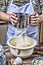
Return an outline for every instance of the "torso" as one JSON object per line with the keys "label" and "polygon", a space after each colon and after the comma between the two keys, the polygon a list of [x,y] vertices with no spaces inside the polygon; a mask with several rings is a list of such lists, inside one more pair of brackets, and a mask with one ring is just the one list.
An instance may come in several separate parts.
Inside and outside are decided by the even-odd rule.
{"label": "torso", "polygon": [[[9,8],[8,8],[8,13],[17,12],[19,13],[21,12],[21,13],[27,13],[31,15],[34,11],[32,4],[29,3],[29,2],[23,4],[23,2],[22,3],[20,3],[20,5],[18,5],[19,2],[15,4],[15,2],[14,1],[16,1],[16,0],[13,1],[12,4],[10,4]],[[37,26],[32,26],[30,25],[29,28],[27,30],[26,34],[31,37],[35,38],[36,40],[39,40],[37,39],[38,37],[37,36],[38,36],[38,27]],[[16,28],[11,24],[8,25],[8,32],[7,32],[7,41],[10,37],[15,36],[17,31],[17,28]],[[25,0],[22,0],[23,1],[25,2]],[[26,0],[26,1],[29,1],[29,0]],[[20,0],[21,1],[21,0]],[[22,5],[21,4],[22,4]],[[19,7],[18,6],[19,6]],[[34,35],[33,35],[34,34]]]}

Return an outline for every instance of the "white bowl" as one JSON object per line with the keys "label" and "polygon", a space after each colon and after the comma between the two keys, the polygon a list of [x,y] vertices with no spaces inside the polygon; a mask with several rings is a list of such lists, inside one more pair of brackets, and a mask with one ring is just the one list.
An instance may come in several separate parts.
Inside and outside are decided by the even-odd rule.
{"label": "white bowl", "polygon": [[[18,46],[20,47],[11,45],[11,43],[9,41],[14,38],[14,40],[15,38],[17,42],[18,39],[21,41],[20,38],[18,37],[12,37],[7,41],[7,45],[8,44],[10,48],[10,52],[16,57],[26,58],[32,55],[33,51],[34,51],[34,47],[35,47],[37,43],[36,40],[30,37],[26,37],[26,38],[28,41],[26,42],[31,43],[33,43],[31,44],[33,45],[24,47]],[[20,41],[20,43],[21,45],[22,43]]]}
{"label": "white bowl", "polygon": [[[37,65],[38,61],[40,64],[41,65],[43,62],[43,56],[37,56],[39,57],[35,57],[32,61],[32,65],[34,65],[36,62],[36,65]],[[39,64],[38,63],[38,65],[39,65]]]}

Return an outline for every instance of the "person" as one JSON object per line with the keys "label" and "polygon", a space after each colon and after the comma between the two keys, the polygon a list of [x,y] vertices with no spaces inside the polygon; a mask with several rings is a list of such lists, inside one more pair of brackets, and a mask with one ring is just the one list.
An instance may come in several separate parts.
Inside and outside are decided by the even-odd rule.
{"label": "person", "polygon": [[[8,14],[12,14],[12,13],[24,13],[24,14],[29,14],[30,17],[34,11],[31,0],[30,0],[30,2],[28,2],[26,3],[25,0],[24,3],[23,2],[21,6],[19,6],[17,4],[20,4],[17,2],[17,4],[15,4],[15,0],[11,0],[11,3],[9,4],[7,12]],[[38,35],[39,34],[38,25],[35,25],[35,26],[31,25],[31,24],[27,25],[26,35],[33,38],[37,41],[38,44],[38,40],[39,40],[38,37],[40,36]],[[8,23],[8,31],[7,31],[7,38],[6,38],[6,41],[13,36],[17,36],[17,33],[19,29],[12,25],[11,23]],[[29,1],[29,0],[26,1]],[[14,4],[13,1],[14,1]],[[22,0],[23,1],[23,0]],[[25,3],[25,4],[24,3]]]}
{"label": "person", "polygon": [[[12,13],[14,14],[8,14],[0,11],[0,20],[2,20],[8,22],[11,20],[11,22],[14,26],[18,21],[18,16],[17,18],[16,14]],[[12,23],[12,21],[13,21],[13,22]]]}
{"label": "person", "polygon": [[[32,18],[32,16],[35,17],[35,15],[32,14],[34,11],[31,1],[30,3],[25,3],[25,5],[19,6],[19,7],[16,5],[15,4],[11,3],[10,4],[7,11],[7,16],[8,14],[11,14],[9,15],[10,17],[7,17],[10,18],[8,19],[9,22],[8,22],[8,31],[7,31],[7,38],[6,38],[6,42],[9,38],[13,36],[17,36],[17,32],[19,29],[14,26],[16,25],[15,21],[14,21],[16,17],[15,18],[13,16],[16,16],[13,14],[13,16],[12,16],[12,13],[25,13],[25,14],[29,14],[31,18],[30,22],[32,22],[31,24],[27,25],[27,31],[26,31],[26,35],[31,37],[34,38],[37,42],[38,43],[38,32],[40,32],[38,31],[38,25],[32,25],[34,20],[33,20],[34,18]],[[4,16],[6,18],[6,17]],[[9,19],[11,19],[9,20]],[[6,20],[6,19],[5,19]],[[10,23],[11,22],[11,23]],[[13,24],[13,25],[12,25]]]}

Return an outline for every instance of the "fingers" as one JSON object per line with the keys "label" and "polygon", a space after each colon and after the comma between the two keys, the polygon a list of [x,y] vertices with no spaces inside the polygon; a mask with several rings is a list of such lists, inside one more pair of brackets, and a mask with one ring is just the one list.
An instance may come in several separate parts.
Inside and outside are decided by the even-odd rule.
{"label": "fingers", "polygon": [[16,25],[18,21],[18,16],[17,18],[16,14],[11,14],[9,15],[10,19],[9,17],[11,23],[14,25]]}
{"label": "fingers", "polygon": [[31,19],[30,20],[30,24],[33,25],[38,25],[39,23],[39,21],[40,19],[38,14],[34,13],[34,16],[33,13],[30,17]]}
{"label": "fingers", "polygon": [[38,18],[39,17],[38,13],[37,15],[33,16],[34,15],[30,16],[32,18],[30,19]]}
{"label": "fingers", "polygon": [[11,18],[10,21],[13,25],[16,25],[17,23],[17,21]]}
{"label": "fingers", "polygon": [[36,21],[31,21],[31,25],[38,25],[39,24],[38,20]]}
{"label": "fingers", "polygon": [[31,21],[37,21],[38,20],[39,22],[39,17],[31,17]]}
{"label": "fingers", "polygon": [[37,13],[38,12],[33,12],[31,16],[35,16]]}

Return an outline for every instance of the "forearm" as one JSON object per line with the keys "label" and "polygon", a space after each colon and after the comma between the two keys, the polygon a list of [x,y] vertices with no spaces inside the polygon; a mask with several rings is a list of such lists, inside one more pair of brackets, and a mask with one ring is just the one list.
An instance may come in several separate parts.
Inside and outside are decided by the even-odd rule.
{"label": "forearm", "polygon": [[7,21],[8,23],[9,19],[9,15],[3,12],[0,12],[0,20]]}
{"label": "forearm", "polygon": [[43,14],[39,16],[40,20],[40,23],[43,23]]}

